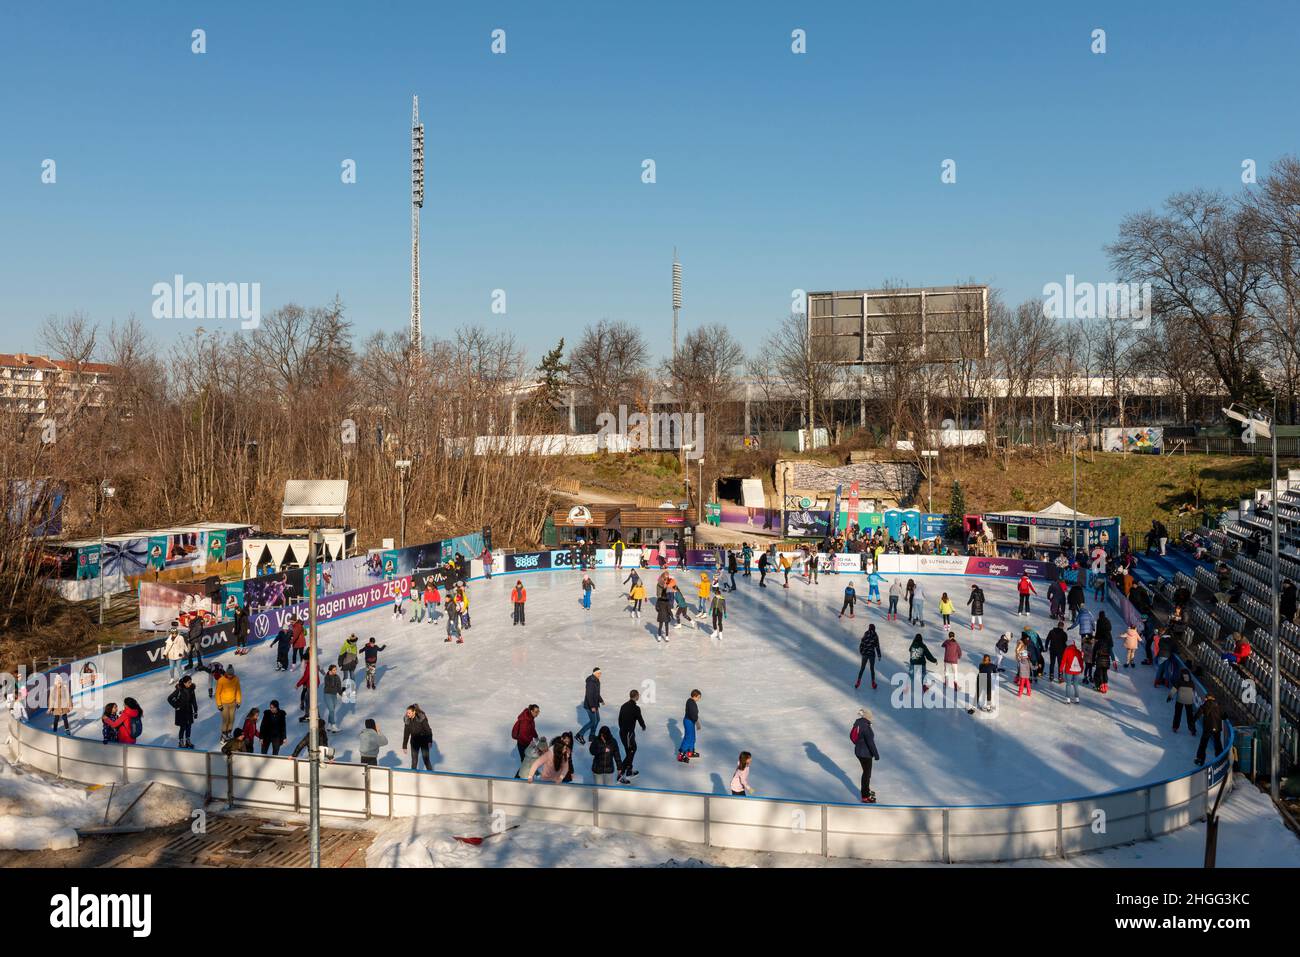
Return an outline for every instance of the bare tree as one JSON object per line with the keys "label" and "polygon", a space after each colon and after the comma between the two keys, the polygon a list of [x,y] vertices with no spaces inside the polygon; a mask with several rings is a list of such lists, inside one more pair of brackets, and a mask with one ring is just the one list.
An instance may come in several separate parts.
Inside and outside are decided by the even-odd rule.
{"label": "bare tree", "polygon": [[603,319],[594,326],[588,326],[571,352],[569,362],[571,381],[597,413],[612,411],[619,403],[635,395],[645,374],[650,351],[639,328],[628,323]]}

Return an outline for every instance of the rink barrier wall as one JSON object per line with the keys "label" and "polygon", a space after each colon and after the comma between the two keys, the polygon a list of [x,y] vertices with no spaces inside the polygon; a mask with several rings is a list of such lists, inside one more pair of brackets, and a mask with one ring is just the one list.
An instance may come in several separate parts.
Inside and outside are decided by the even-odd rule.
{"label": "rink barrier wall", "polygon": [[[332,762],[321,766],[321,814],[352,819],[403,818],[429,814],[474,814],[606,828],[722,848],[890,861],[960,863],[1062,857],[1150,839],[1206,819],[1218,783],[1226,776],[1231,790],[1234,729],[1226,722],[1225,749],[1205,766],[1160,782],[1058,801],[997,805],[943,806],[865,805],[576,784],[560,787],[494,776]],[[180,750],[166,746],[107,744],[94,739],[55,735],[5,713],[10,758],[62,779],[98,785],[147,780],[180,788],[233,808],[304,814],[309,806],[309,764],[286,756]],[[104,679],[121,674],[120,648],[54,669],[77,675],[88,660]],[[566,571],[566,566],[496,571],[494,575],[516,576],[537,571]],[[975,575],[949,573],[949,577],[1006,577]],[[103,687],[134,679],[104,680]],[[907,571],[918,576],[943,573]],[[470,571],[483,571],[476,559]],[[87,693],[74,685],[74,697]]]}
{"label": "rink barrier wall", "polygon": [[[831,803],[581,784],[559,786],[491,776],[342,763],[321,764],[321,813],[328,817],[359,819],[405,818],[428,814],[469,814],[580,826],[592,826],[729,849],[910,862],[965,863],[1068,856],[1153,838],[1205,819],[1215,795],[1215,785],[1226,776],[1230,789],[1233,729],[1229,724],[1225,750],[1206,766],[1158,783],[1059,801],[1001,805],[936,807]],[[309,807],[309,765],[288,756],[190,751],[158,746],[110,744],[42,731],[6,712],[9,757],[34,769],[84,784],[123,784],[146,780],[181,788],[231,808],[303,814]]]}

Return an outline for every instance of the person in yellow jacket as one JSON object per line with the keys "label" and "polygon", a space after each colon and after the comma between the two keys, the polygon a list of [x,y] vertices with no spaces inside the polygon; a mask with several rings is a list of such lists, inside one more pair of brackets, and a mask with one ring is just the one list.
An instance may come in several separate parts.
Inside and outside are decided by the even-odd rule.
{"label": "person in yellow jacket", "polygon": [[954,608],[953,603],[948,594],[946,592],[942,594],[939,604],[939,608],[945,628],[949,625],[951,616],[954,612]]}
{"label": "person in yellow jacket", "polygon": [[221,715],[221,739],[223,743],[229,740],[235,723],[238,708],[242,703],[242,693],[239,678],[235,675],[233,667],[228,666],[221,678],[217,681],[214,698]]}
{"label": "person in yellow jacket", "polygon": [[706,607],[710,594],[711,583],[707,573],[702,572],[700,578],[697,588],[698,605],[697,610],[697,617],[703,617],[706,613]]}
{"label": "person in yellow jacket", "polygon": [[783,588],[788,588],[789,575],[793,564],[790,556],[786,554],[781,554],[779,561],[779,566],[783,575]]}
{"label": "person in yellow jacket", "polygon": [[629,597],[632,602],[632,614],[634,619],[639,620],[641,608],[642,604],[646,597],[646,590],[643,584],[638,578],[632,586],[629,593]]}

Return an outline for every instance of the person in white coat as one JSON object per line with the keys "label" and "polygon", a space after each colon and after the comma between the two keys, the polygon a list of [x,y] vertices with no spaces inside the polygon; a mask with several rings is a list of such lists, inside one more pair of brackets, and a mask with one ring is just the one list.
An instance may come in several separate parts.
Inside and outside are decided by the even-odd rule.
{"label": "person in white coat", "polygon": [[182,660],[187,657],[187,643],[185,638],[179,634],[177,623],[173,621],[171,629],[165,641],[163,650],[165,659],[169,662],[169,681],[174,683],[180,680],[184,670]]}

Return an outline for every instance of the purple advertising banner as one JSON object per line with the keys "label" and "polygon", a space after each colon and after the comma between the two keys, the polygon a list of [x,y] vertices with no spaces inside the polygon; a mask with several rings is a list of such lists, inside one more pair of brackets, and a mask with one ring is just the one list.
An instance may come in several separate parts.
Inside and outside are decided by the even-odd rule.
{"label": "purple advertising banner", "polygon": [[[378,582],[347,592],[318,596],[317,603],[317,622],[321,624],[353,614],[373,609],[392,602],[395,594],[399,591],[404,596],[409,595],[411,582],[410,577],[404,577]],[[272,608],[250,617],[250,639],[256,641],[271,637],[298,617],[305,621],[308,615],[307,602],[300,602],[289,606]]]}
{"label": "purple advertising banner", "polygon": [[1019,577],[1023,574],[1029,577],[1050,581],[1056,580],[1059,571],[1055,565],[1049,562],[1012,559],[977,557],[970,557],[967,561],[966,574],[974,574],[1004,577]]}

